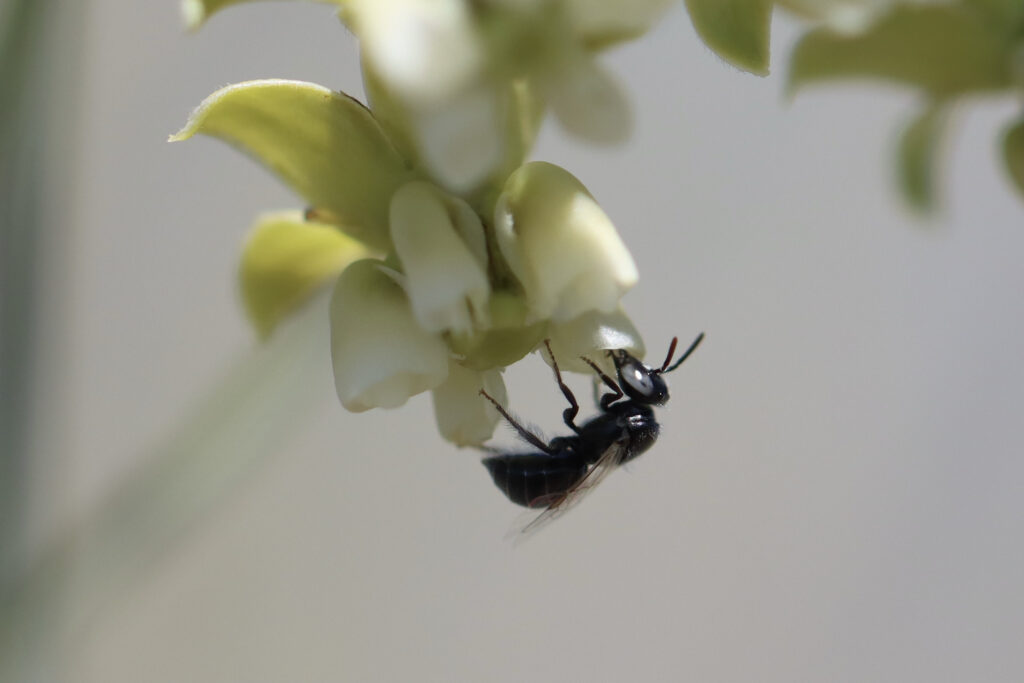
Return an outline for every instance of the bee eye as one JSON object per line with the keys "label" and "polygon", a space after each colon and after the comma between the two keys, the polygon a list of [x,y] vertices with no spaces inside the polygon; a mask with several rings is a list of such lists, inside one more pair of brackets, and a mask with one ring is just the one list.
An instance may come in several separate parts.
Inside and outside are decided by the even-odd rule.
{"label": "bee eye", "polygon": [[644,367],[637,363],[630,363],[622,369],[621,377],[624,382],[637,393],[643,395],[649,395],[652,391],[654,387],[649,371]]}

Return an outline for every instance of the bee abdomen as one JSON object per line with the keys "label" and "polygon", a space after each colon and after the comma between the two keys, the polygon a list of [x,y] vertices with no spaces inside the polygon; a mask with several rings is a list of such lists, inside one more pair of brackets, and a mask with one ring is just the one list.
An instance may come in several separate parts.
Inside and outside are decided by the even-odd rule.
{"label": "bee abdomen", "polygon": [[483,461],[498,488],[514,503],[531,508],[546,507],[554,500],[566,493],[586,475],[588,466],[585,461],[574,454],[559,454],[551,455],[539,453],[535,454],[506,454],[487,457]]}

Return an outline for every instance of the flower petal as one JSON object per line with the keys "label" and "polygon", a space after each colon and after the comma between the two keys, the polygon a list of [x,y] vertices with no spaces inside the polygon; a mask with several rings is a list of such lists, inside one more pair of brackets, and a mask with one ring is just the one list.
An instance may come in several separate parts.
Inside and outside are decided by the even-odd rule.
{"label": "flower petal", "polygon": [[484,66],[485,53],[473,19],[470,3],[460,0],[351,0],[348,17],[354,32],[359,36],[366,59],[403,101],[420,105],[435,105],[444,102],[479,76]]}
{"label": "flower petal", "polygon": [[545,337],[548,327],[548,320],[528,323],[529,313],[526,302],[517,294],[499,290],[493,292],[488,302],[490,328],[467,335],[450,335],[449,345],[453,353],[458,354],[462,365],[477,370],[484,370],[507,367],[521,359],[536,348]]}
{"label": "flower petal", "polygon": [[722,58],[737,67],[758,75],[767,75],[770,55],[769,49],[771,17],[773,0],[686,0],[686,5],[695,28],[703,41]]}
{"label": "flower petal", "polygon": [[632,114],[628,99],[613,76],[587,55],[582,52],[574,56],[568,56],[548,79],[547,100],[562,126],[569,132],[589,141],[604,144],[620,143],[628,137],[632,127]]}
{"label": "flower petal", "polygon": [[425,167],[445,188],[457,193],[467,192],[477,186],[501,164],[503,155],[503,134],[502,122],[505,112],[498,91],[487,83],[453,95],[451,99],[435,107],[425,107],[413,112],[410,122],[419,145],[420,154]]}
{"label": "flower petal", "polygon": [[448,350],[441,336],[425,331],[417,324],[403,290],[382,268],[382,261],[368,259],[352,263],[339,277],[330,304],[332,358],[337,392],[344,407],[355,413],[376,407],[391,408],[403,405],[410,396],[438,387],[448,374]]}
{"label": "flower petal", "polygon": [[369,254],[365,246],[328,225],[306,221],[301,211],[286,211],[263,215],[259,218],[243,250],[240,271],[241,292],[246,313],[260,336],[266,338],[281,320],[307,301],[318,288],[335,277],[350,263]]}
{"label": "flower petal", "polygon": [[[391,237],[407,280],[407,288],[413,311],[420,326],[429,331],[440,332],[468,333],[479,325],[486,325],[487,305],[490,289],[485,270],[486,262],[483,228],[475,214],[460,200],[445,198],[432,184],[422,181],[414,181],[402,187],[392,198],[390,213]],[[473,234],[474,250],[462,239],[461,231]],[[463,210],[450,211],[446,204],[457,204]],[[455,213],[460,216],[460,227],[455,224]]]}
{"label": "flower petal", "polygon": [[582,37],[588,48],[597,49],[641,36],[649,30],[663,15],[667,9],[674,5],[674,0],[565,0],[571,21],[576,33]]}
{"label": "flower petal", "polygon": [[374,115],[403,156],[421,166],[442,186],[451,191],[462,194],[481,187],[500,186],[506,177],[526,159],[538,132],[543,112],[543,104],[525,79],[503,83],[480,83],[464,92],[455,94],[447,101],[427,106],[414,106],[401,101],[367,60],[363,60],[363,83]]}
{"label": "flower petal", "polygon": [[1019,193],[1024,197],[1024,119],[1021,119],[1011,126],[1003,136],[1003,154],[1005,163],[1011,177],[1014,182]]}
{"label": "flower petal", "polygon": [[389,202],[394,190],[414,177],[368,110],[354,99],[315,84],[281,80],[264,80],[235,84],[215,92],[198,107],[182,130],[171,137],[172,141],[187,139],[197,133],[211,135],[239,147],[266,165],[315,207],[329,210],[339,218],[350,234],[371,246],[383,250],[388,247],[387,216]]}
{"label": "flower petal", "polygon": [[798,43],[790,63],[789,90],[794,91],[809,83],[845,78],[881,78],[919,87],[936,99],[963,93],[1006,88],[1011,82],[1007,45],[979,12],[968,6],[935,4],[931,5],[899,5],[883,15],[864,31],[853,35],[844,34],[824,28],[809,32]]}
{"label": "flower petal", "polygon": [[[552,324],[549,329],[550,345],[560,368],[565,371],[593,374],[593,370],[579,358],[584,356],[595,362],[609,374],[614,377],[614,365],[603,351],[615,349],[624,349],[639,359],[645,354],[645,347],[640,334],[621,308],[609,313],[591,311],[569,321]],[[545,361],[551,363],[546,353],[541,353]]]}
{"label": "flower petal", "polygon": [[480,372],[463,367],[453,360],[449,367],[448,379],[432,391],[435,416],[441,435],[447,440],[459,446],[479,445],[491,438],[500,416],[491,403],[478,393],[483,389],[502,405],[508,405],[507,392],[499,370]]}
{"label": "flower petal", "polygon": [[494,228],[501,253],[523,287],[534,319],[551,318],[556,321],[567,321],[591,310],[615,311],[622,295],[637,282],[638,274],[633,260],[611,222],[582,184],[564,169],[544,162],[530,162],[511,175],[496,206]]}

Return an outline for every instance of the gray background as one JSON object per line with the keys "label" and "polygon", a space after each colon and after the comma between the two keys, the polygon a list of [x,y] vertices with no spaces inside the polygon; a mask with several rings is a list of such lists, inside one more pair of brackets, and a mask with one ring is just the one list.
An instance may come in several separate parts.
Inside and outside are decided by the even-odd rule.
{"label": "gray background", "polygon": [[[348,415],[335,402],[324,338],[321,376],[307,391],[323,396],[309,424],[187,535],[169,547],[60,649],[61,677],[69,681],[811,681],[1016,681],[1024,677],[1023,507],[1024,321],[1021,304],[1024,210],[998,166],[993,133],[1015,110],[1005,99],[962,109],[947,151],[945,212],[931,223],[909,216],[894,195],[889,157],[897,126],[913,109],[910,94],[880,84],[815,90],[786,103],[781,73],[797,26],[777,18],[773,76],[762,81],[725,66],[698,42],[680,6],[651,35],[605,56],[633,97],[637,129],[627,146],[592,149],[547,126],[534,156],[560,164],[582,179],[617,224],[640,265],[641,281],[625,303],[658,359],[671,337],[709,333],[699,353],[672,377],[673,400],[660,414],[665,431],[656,448],[559,523],[515,550],[502,537],[518,512],[493,488],[475,454],[441,442],[425,395],[396,411]],[[184,34],[175,3],[97,0],[86,17],[76,146],[66,160],[77,184],[47,278],[45,368],[37,431],[36,524],[44,538],[96,504],[178,420],[232,359],[255,344],[238,308],[234,276],[240,242],[257,212],[302,204],[265,171],[217,141],[165,142],[203,97],[224,84],[260,77],[297,78],[360,94],[355,46],[325,6],[297,3],[245,5],[219,14],[196,35]],[[514,409],[555,433],[562,402],[541,360],[531,357],[506,373]]]}

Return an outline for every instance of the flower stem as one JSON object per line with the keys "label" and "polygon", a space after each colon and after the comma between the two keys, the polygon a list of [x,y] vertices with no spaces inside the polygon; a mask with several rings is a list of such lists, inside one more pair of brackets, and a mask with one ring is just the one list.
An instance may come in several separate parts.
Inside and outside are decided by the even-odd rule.
{"label": "flower stem", "polygon": [[[93,512],[77,520],[67,534],[54,543],[8,595],[0,595],[0,680],[53,680],[40,667],[57,667],[55,653],[67,647],[86,625],[119,597],[168,549],[198,523],[267,457],[279,451],[288,438],[324,401],[317,400],[329,394],[326,301],[319,296],[267,342],[235,365],[196,406],[169,438],[138,460],[143,464],[118,484]],[[323,383],[325,392],[314,390]]]}

